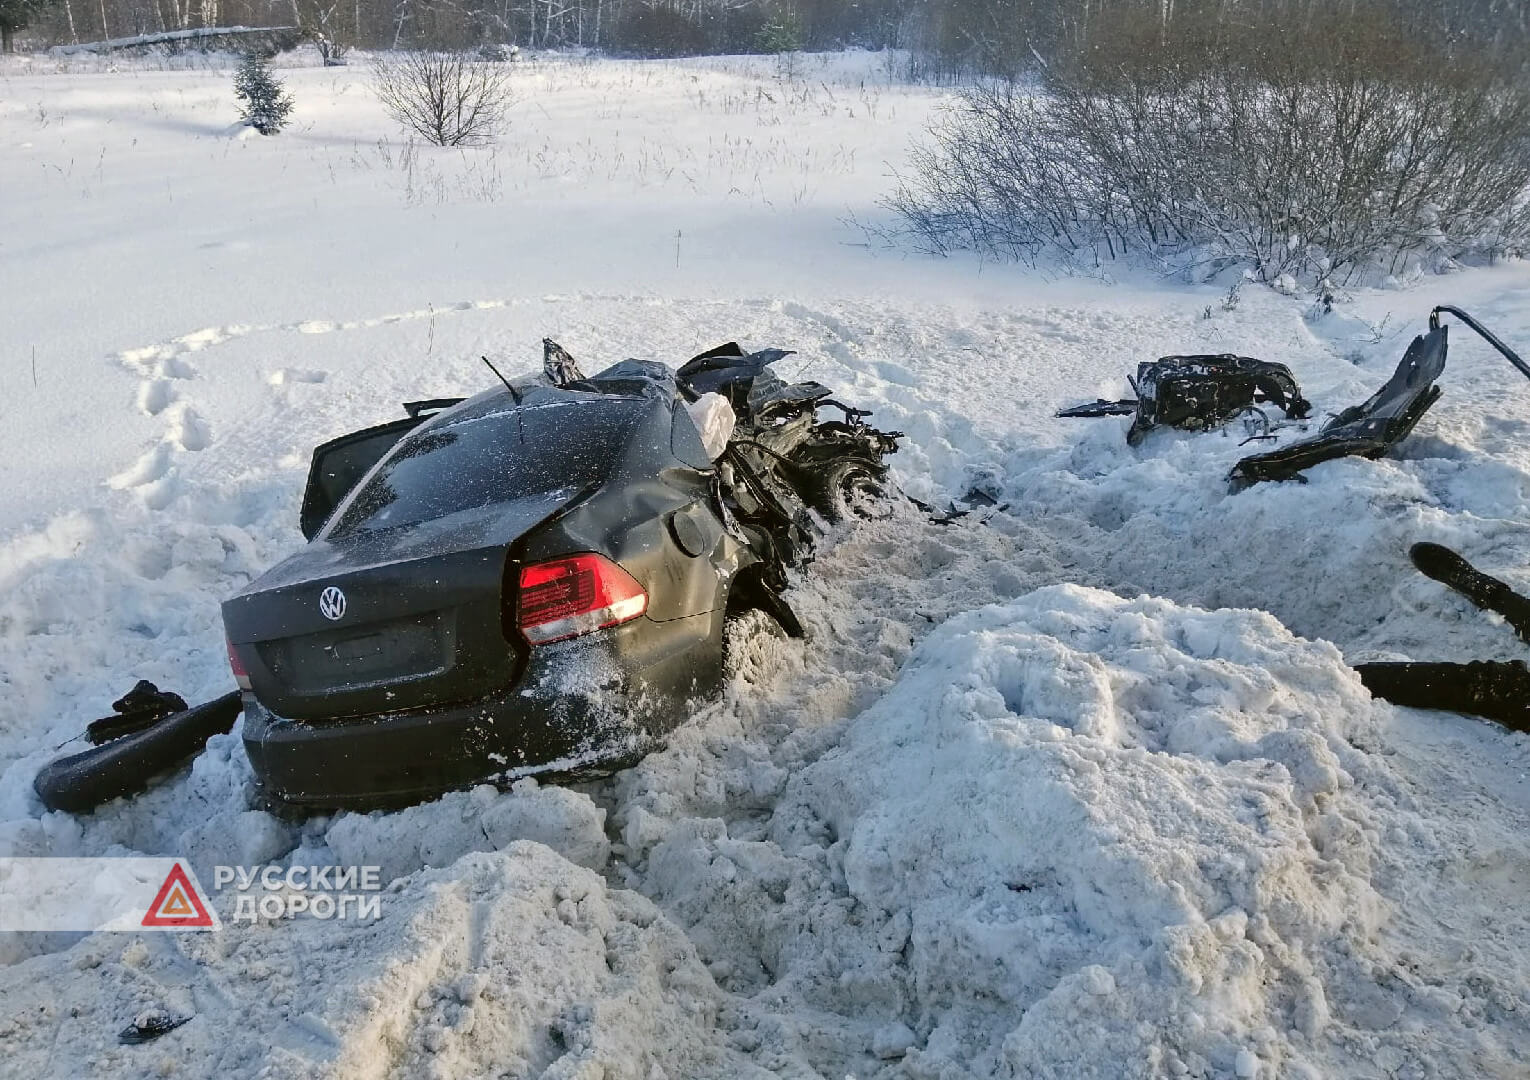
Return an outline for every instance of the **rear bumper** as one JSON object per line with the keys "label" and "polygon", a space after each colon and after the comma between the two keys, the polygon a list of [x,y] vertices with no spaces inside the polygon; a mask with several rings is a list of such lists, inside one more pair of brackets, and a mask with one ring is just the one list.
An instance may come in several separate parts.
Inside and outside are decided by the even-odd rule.
{"label": "rear bumper", "polygon": [[245,749],[266,796],[276,802],[317,808],[356,809],[396,806],[480,783],[504,782],[536,773],[567,773],[621,764],[638,757],[689,714],[688,703],[716,691],[721,673],[721,612],[661,623],[640,619],[608,631],[533,649],[519,685],[470,703],[359,718],[299,720],[277,716],[248,691],[243,696]]}

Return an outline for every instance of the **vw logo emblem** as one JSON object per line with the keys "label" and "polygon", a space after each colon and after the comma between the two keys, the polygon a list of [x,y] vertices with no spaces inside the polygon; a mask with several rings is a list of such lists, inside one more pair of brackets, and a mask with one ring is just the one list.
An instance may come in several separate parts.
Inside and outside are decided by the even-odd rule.
{"label": "vw logo emblem", "polygon": [[319,608],[322,615],[332,621],[342,618],[346,609],[346,598],[344,594],[338,587],[329,586],[322,591],[319,601]]}

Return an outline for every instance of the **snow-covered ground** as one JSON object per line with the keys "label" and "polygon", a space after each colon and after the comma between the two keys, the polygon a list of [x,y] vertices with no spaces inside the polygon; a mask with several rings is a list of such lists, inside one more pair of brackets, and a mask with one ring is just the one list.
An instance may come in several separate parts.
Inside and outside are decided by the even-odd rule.
{"label": "snow-covered ground", "polygon": [[[1234,351],[1290,364],[1320,414],[1357,402],[1383,381],[1435,302],[1460,303],[1522,349],[1530,344],[1530,267],[1517,263],[1345,298],[1337,314],[1308,322],[1305,301],[1251,286],[1225,311],[1222,285],[1064,278],[889,248],[855,226],[887,221],[876,201],[941,92],[892,82],[878,55],[808,57],[797,81],[779,80],[770,59],[648,63],[543,58],[520,67],[512,129],[495,148],[452,152],[407,145],[368,96],[364,68],[283,70],[298,103],[291,130],[269,140],[238,132],[227,72],[8,61],[0,69],[0,378],[9,400],[0,463],[0,855],[150,854],[188,857],[207,884],[214,864],[380,864],[390,885],[374,926],[295,919],[200,934],[0,938],[0,1075],[659,1077],[1524,1076],[1530,1056],[1530,740],[1464,717],[1396,709],[1370,699],[1344,661],[1521,656],[1512,632],[1411,570],[1407,545],[1437,539],[1523,588],[1530,581],[1530,386],[1475,338],[1457,332],[1441,400],[1395,458],[1319,466],[1308,483],[1225,491],[1243,433],[1154,436],[1132,451],[1119,421],[1056,421],[1056,405],[1123,393],[1137,362],[1170,352]],[[595,366],[630,355],[674,362],[727,339],[798,349],[783,371],[819,379],[909,434],[898,475],[910,494],[939,500],[979,483],[1007,509],[947,526],[908,511],[840,533],[791,591],[809,640],[749,642],[726,691],[636,769],[597,785],[466,791],[397,814],[342,815],[293,827],[253,809],[238,735],[218,738],[168,785],[82,818],[44,813],[30,790],[34,770],[140,676],[203,700],[228,688],[217,602],[298,545],[297,502],[311,446],[396,413],[401,400],[483,388],[482,354],[514,370],[536,366],[544,334]],[[196,1016],[157,1042],[119,1047],[115,1033],[146,1008]]]}

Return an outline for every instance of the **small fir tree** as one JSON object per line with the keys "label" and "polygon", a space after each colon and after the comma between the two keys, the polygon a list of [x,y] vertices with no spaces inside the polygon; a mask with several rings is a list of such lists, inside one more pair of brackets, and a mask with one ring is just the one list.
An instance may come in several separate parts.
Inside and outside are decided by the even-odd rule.
{"label": "small fir tree", "polygon": [[235,96],[241,101],[241,118],[263,135],[274,135],[282,129],[293,106],[292,101],[272,72],[267,58],[257,53],[247,53],[235,74],[234,81]]}
{"label": "small fir tree", "polygon": [[805,38],[802,21],[794,9],[786,8],[777,12],[757,34],[757,46],[764,52],[776,55],[777,76],[789,80],[795,80],[799,73],[799,61]]}
{"label": "small fir tree", "polygon": [[760,30],[757,35],[757,46],[763,53],[779,55],[802,51],[804,45],[804,33],[801,19],[794,10],[785,9],[775,14]]}

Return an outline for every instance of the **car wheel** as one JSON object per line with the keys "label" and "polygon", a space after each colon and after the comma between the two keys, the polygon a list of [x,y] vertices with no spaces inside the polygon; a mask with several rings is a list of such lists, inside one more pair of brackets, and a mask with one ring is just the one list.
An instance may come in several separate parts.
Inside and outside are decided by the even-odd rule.
{"label": "car wheel", "polygon": [[815,508],[832,522],[841,522],[855,520],[880,520],[890,516],[892,509],[884,468],[865,460],[850,458],[827,463],[817,475],[811,501]]}

